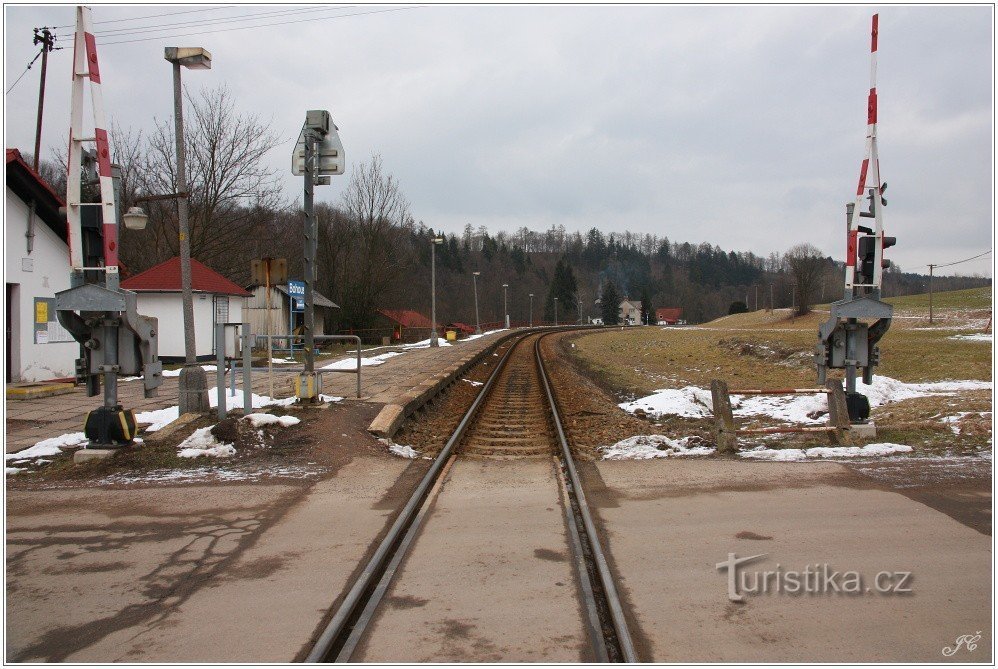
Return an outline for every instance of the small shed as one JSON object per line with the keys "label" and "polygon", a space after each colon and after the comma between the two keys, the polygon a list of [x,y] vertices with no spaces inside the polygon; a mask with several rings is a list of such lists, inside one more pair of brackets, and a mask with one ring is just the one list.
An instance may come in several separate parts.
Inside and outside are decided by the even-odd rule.
{"label": "small shed", "polygon": [[[270,288],[270,332],[274,335],[284,335],[300,333],[304,322],[304,312],[294,308],[287,284],[272,284]],[[247,320],[253,333],[263,334],[267,333],[267,286],[254,284],[247,287],[251,294],[246,306]],[[315,311],[315,335],[326,335],[325,322],[327,316],[340,307],[317,291],[313,291],[313,299]],[[288,348],[288,341],[275,340],[274,349]]]}
{"label": "small shed", "polygon": [[682,317],[682,308],[676,307],[670,307],[668,308],[660,308],[656,309],[656,321],[658,325],[678,325]]}
{"label": "small shed", "polygon": [[[165,362],[182,361],[185,357],[184,326],[180,258],[174,257],[143,272],[122,281],[120,287],[136,292],[138,312],[146,316],[157,318],[159,327],[159,357]],[[196,356],[198,360],[210,360],[215,358],[215,323],[239,323],[243,321],[244,302],[252,294],[192,257],[191,262]]]}
{"label": "small shed", "polygon": [[392,342],[411,342],[423,340],[429,338],[432,328],[432,323],[429,318],[418,312],[411,310],[378,309],[377,313],[377,332],[383,336],[390,336]]}

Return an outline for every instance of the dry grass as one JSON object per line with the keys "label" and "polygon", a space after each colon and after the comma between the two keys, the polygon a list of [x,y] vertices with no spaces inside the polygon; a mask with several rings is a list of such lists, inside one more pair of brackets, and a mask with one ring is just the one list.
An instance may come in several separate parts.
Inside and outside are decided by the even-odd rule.
{"label": "dry grass", "polygon": [[[827,318],[827,312],[818,311],[805,317],[791,318],[788,309],[769,313],[762,311],[728,316],[698,327],[671,328],[649,327],[618,328],[575,339],[575,358],[592,376],[600,378],[621,400],[646,395],[660,388],[707,387],[712,379],[723,379],[733,388],[814,387],[817,381],[812,358],[818,325]],[[990,289],[939,293],[934,298],[934,308],[941,318],[939,326],[930,328],[921,320],[896,318],[881,343],[881,364],[876,373],[910,383],[961,379],[992,380],[992,347],[989,343],[951,339],[956,334],[981,330],[990,312],[979,309],[981,304],[990,304]],[[987,391],[950,396],[928,397],[888,405],[875,410],[873,418],[883,427],[878,440],[891,438],[901,443],[918,443],[931,448],[957,451],[991,446],[992,396]],[[920,296],[896,299],[897,309],[917,310]],[[958,434],[944,418],[970,412],[957,419]],[[829,376],[843,378],[836,369]]]}

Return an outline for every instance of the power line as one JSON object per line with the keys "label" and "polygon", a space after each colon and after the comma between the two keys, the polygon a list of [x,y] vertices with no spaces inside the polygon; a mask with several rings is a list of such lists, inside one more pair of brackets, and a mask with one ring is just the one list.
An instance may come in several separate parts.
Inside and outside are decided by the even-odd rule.
{"label": "power line", "polygon": [[[283,9],[242,16],[224,17],[209,19],[201,19],[164,24],[157,26],[148,25],[142,26],[135,26],[94,32],[95,37],[116,38],[152,32],[168,31],[183,27],[194,27],[215,24],[226,24],[257,20],[272,17],[331,10],[349,9],[354,6],[300,8],[291,10]],[[69,38],[73,33],[64,33],[61,38]]]}
{"label": "power line", "polygon": [[930,264],[931,267],[938,268],[946,267],[964,263],[964,262],[968,262],[992,253],[992,249],[984,252],[969,258],[957,261],[944,264]]}
{"label": "power line", "polygon": [[44,50],[44,46],[28,64],[26,68],[12,85],[7,89],[6,94],[9,94],[11,91],[19,82],[31,68],[38,59],[42,54]]}
{"label": "power line", "polygon": [[229,28],[223,28],[206,31],[140,38],[104,43],[100,46],[107,46],[145,41],[152,39],[160,40],[217,33],[294,24],[308,22],[342,18],[407,10],[422,8],[422,6],[411,6],[394,8],[321,17],[311,17],[304,19],[251,26],[245,26]]}
{"label": "power line", "polygon": [[[178,12],[172,12],[128,18],[117,19],[98,21],[94,22],[95,25],[100,24],[113,23],[142,20],[152,18],[167,16],[173,16],[191,13],[196,13],[208,11],[216,11],[236,7],[240,5],[224,5],[215,7],[187,10]],[[52,28],[54,30],[66,28],[74,28],[76,24],[67,24],[69,25],[56,26]]]}

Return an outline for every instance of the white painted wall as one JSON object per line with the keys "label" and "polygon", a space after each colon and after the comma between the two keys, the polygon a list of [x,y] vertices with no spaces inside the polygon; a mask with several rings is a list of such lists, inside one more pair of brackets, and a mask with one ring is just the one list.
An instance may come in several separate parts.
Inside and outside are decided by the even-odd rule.
{"label": "white painted wall", "polygon": [[[163,292],[137,291],[137,311],[144,316],[157,318],[159,331],[159,357],[181,358],[185,357],[184,340],[182,294],[178,292]],[[198,359],[213,357],[215,353],[214,344],[214,326],[215,322],[214,295],[195,292],[194,297],[195,348]],[[229,296],[229,314],[227,322],[241,322],[245,297]]]}
{"label": "white painted wall", "polygon": [[[17,354],[13,357],[12,381],[42,381],[57,378],[73,377],[75,373],[75,360],[79,355],[79,344],[74,341],[65,343],[36,343],[34,326],[35,316],[34,297],[54,298],[55,293],[70,288],[70,275],[67,245],[42,220],[35,218],[33,252],[27,253],[25,234],[27,230],[28,206],[7,187],[5,207],[5,225],[6,241],[4,274],[6,283],[19,284],[16,293],[17,321],[13,339]],[[48,314],[49,320],[55,321],[56,317],[54,311]],[[29,265],[22,264],[22,259],[30,259]]]}

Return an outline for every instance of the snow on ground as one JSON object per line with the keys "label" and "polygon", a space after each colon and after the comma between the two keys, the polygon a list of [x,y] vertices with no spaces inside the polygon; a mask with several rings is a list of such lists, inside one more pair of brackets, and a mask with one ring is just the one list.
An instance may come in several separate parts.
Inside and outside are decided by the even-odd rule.
{"label": "snow on ground", "polygon": [[61,454],[60,446],[71,446],[82,445],[88,441],[83,432],[77,432],[63,435],[56,437],[43,440],[26,449],[13,453],[5,454],[5,461],[18,461],[46,457]]}
{"label": "snow on ground", "polygon": [[485,332],[481,334],[476,334],[467,336],[457,341],[462,342],[471,341],[482,337],[490,335],[507,331],[506,327],[501,329],[493,330]]}
{"label": "snow on ground", "polygon": [[389,439],[382,438],[378,440],[388,448],[389,452],[397,456],[408,459],[416,459],[421,454],[409,445],[401,445],[395,443]]}
{"label": "snow on ground", "polygon": [[268,425],[276,425],[284,427],[294,426],[302,421],[298,418],[293,416],[277,416],[272,414],[262,413],[245,415],[242,420],[246,421],[258,428]]}
{"label": "snow on ground", "polygon": [[[179,407],[175,405],[167,408],[138,413],[135,417],[138,424],[150,424],[144,432],[153,432],[161,429],[179,418]],[[253,393],[251,397],[252,408],[262,408],[268,406],[288,406],[296,401],[295,397],[278,399]],[[225,393],[227,410],[243,409],[243,393],[239,389],[233,397],[227,389]],[[208,390],[210,407],[218,407],[217,387]]]}
{"label": "snow on ground", "polygon": [[[404,353],[396,351],[391,351],[375,356],[361,358],[361,366],[377,366],[382,364],[391,358]],[[324,366],[320,369],[346,369],[357,370],[357,360],[355,355],[350,357],[335,361]]]}
{"label": "snow on ground", "polygon": [[218,457],[228,457],[233,455],[237,452],[233,445],[219,442],[211,432],[213,425],[195,430],[189,437],[179,444],[178,456],[184,458],[193,458],[201,456]]}
{"label": "snow on ground", "polygon": [[883,456],[909,452],[913,450],[911,446],[888,443],[870,444],[860,447],[855,446],[841,447],[815,447],[807,449],[769,449],[762,446],[739,452],[739,457],[754,459],[776,461],[799,461],[816,458],[846,458]]}
{"label": "snow on ground", "polygon": [[712,404],[710,391],[691,386],[687,386],[681,389],[667,389],[659,390],[649,396],[629,402],[622,403],[618,406],[628,412],[633,413],[640,409],[654,418],[667,415],[674,415],[683,417],[696,418],[707,416],[712,413]]}
{"label": "snow on ground", "polygon": [[342,401],[344,398],[341,396],[336,396],[321,394],[319,394],[320,401],[330,403],[334,403]]}
{"label": "snow on ground", "polygon": [[[420,341],[403,345],[402,348],[406,350],[421,349],[430,347],[430,339]],[[449,342],[447,342],[445,338],[441,337],[437,339],[440,347],[448,347],[453,345]]]}
{"label": "snow on ground", "polygon": [[[764,416],[791,423],[817,424],[826,421],[823,415],[813,418],[808,415],[827,411],[827,400],[824,394],[808,395],[762,396],[746,396],[732,395],[732,406],[735,417]],[[905,383],[889,377],[876,376],[872,385],[859,384],[858,390],[867,396],[872,407],[918,397],[938,395],[951,395],[963,391],[992,389],[992,382],[970,380],[927,383]],[[680,389],[670,389],[660,390],[649,396],[618,405],[624,410],[633,413],[640,409],[653,418],[672,415],[693,418],[705,417],[712,414],[711,396],[709,390],[691,386]]]}
{"label": "snow on ground", "polygon": [[638,435],[618,442],[612,445],[601,447],[603,460],[638,460],[668,457],[710,455],[716,450],[712,447],[702,446],[688,446],[690,438],[684,438],[677,440],[671,439],[662,435]]}
{"label": "snow on ground", "polygon": [[23,468],[11,467],[5,467],[5,475],[9,475],[16,474],[24,470]]}
{"label": "snow on ground", "polygon": [[476,387],[484,385],[484,383],[468,379],[461,379],[464,381],[470,384],[475,387]]}
{"label": "snow on ground", "polygon": [[269,362],[275,365],[284,364],[298,364],[298,361],[290,358],[280,359],[282,358],[271,358]]}
{"label": "snow on ground", "polygon": [[[166,378],[169,377],[179,377],[181,369],[174,370],[164,370],[162,373],[162,377]],[[209,371],[213,372],[217,370],[217,367],[214,365],[203,365],[201,368],[207,372]],[[129,377],[132,378],[142,378],[140,377]]]}
{"label": "snow on ground", "polygon": [[280,466],[255,469],[232,469],[205,466],[187,469],[165,469],[133,474],[113,474],[97,481],[98,486],[144,483],[183,483],[208,480],[229,481],[255,481],[268,477],[286,477],[301,479],[319,475],[324,469],[295,466]]}
{"label": "snow on ground", "polygon": [[947,338],[952,340],[973,341],[991,343],[993,343],[993,333],[975,333],[977,334],[961,335],[955,335]]}

